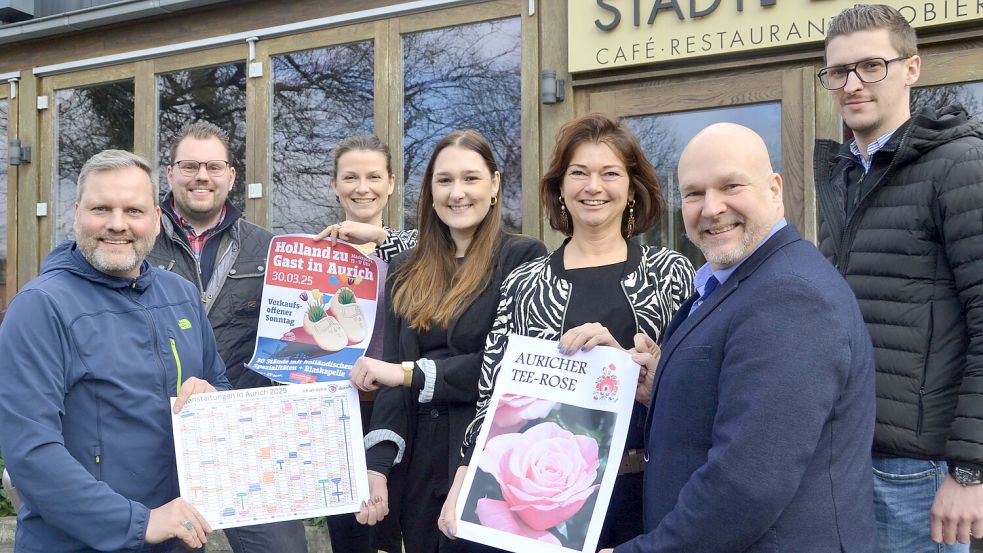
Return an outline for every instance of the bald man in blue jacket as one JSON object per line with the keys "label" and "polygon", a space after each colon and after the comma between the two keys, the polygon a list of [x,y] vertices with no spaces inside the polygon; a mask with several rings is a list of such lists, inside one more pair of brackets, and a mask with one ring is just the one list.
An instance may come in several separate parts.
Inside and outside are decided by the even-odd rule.
{"label": "bald man in blue jacket", "polygon": [[646,371],[655,370],[648,421],[644,521],[645,534],[615,548],[616,553],[710,552],[745,553],[874,553],[876,536],[870,464],[875,405],[873,352],[870,339],[853,294],[832,265],[784,219],[781,177],[772,170],[763,140],[751,130],[734,124],[716,124],[700,132],[685,149],[679,161],[679,185],[686,233],[709,260],[696,275],[697,294],[684,304],[668,327],[657,367],[654,355],[640,354]]}

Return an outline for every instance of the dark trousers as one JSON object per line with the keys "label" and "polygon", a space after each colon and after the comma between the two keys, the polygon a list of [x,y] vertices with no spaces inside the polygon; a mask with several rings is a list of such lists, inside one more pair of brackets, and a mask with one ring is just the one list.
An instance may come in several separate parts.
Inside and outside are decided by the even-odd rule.
{"label": "dark trousers", "polygon": [[[363,525],[358,523],[353,513],[324,517],[328,528],[332,551],[338,553],[375,553],[380,550],[390,553],[401,553],[402,549],[398,519],[399,509],[392,505],[390,516],[374,526]],[[362,419],[363,432],[368,432],[373,405],[372,401],[360,401],[360,408]]]}
{"label": "dark trousers", "polygon": [[[303,520],[294,520],[227,529],[223,531],[234,553],[264,553],[268,552],[287,553],[307,553],[308,547]],[[176,552],[181,553],[206,553],[209,549],[208,545],[198,549],[191,549],[179,542]]]}
{"label": "dark trousers", "polygon": [[616,479],[598,542],[598,549],[611,548],[626,542],[642,534],[643,530],[642,509],[643,473],[619,475]]}
{"label": "dark trousers", "polygon": [[461,539],[451,540],[445,537],[436,525],[450,486],[448,462],[450,447],[458,448],[460,444],[450,444],[449,419],[446,408],[421,406],[417,416],[415,432],[409,458],[402,461],[409,463],[406,478],[400,519],[406,553],[491,553],[499,550]]}
{"label": "dark trousers", "polygon": [[308,548],[303,520],[292,520],[267,524],[226,529],[225,534],[233,551],[237,553],[259,553],[275,551],[285,553],[307,553]]}

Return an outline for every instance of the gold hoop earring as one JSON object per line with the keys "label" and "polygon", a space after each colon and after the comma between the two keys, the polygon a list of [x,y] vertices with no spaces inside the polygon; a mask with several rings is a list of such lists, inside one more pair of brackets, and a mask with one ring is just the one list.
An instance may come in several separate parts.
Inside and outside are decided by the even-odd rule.
{"label": "gold hoop earring", "polygon": [[625,236],[629,238],[632,234],[633,229],[635,225],[635,219],[634,212],[635,200],[631,199],[627,202],[629,213],[626,227]]}
{"label": "gold hoop earring", "polygon": [[564,200],[562,196],[560,196],[559,199],[561,215],[561,232],[565,234],[570,234],[569,228],[570,224],[568,215]]}
{"label": "gold hoop earring", "polygon": [[498,202],[498,198],[497,196],[493,196],[491,199],[490,205],[493,206],[495,206]]}

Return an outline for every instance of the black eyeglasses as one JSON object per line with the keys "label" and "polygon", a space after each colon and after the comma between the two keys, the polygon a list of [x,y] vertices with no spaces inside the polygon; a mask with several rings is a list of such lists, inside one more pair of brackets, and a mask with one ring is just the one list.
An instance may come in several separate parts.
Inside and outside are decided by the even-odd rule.
{"label": "black eyeglasses", "polygon": [[181,160],[173,163],[181,172],[185,177],[193,177],[197,175],[201,166],[205,166],[208,175],[214,177],[220,177],[226,174],[231,162],[223,160],[215,160],[203,162],[192,160]]}
{"label": "black eyeglasses", "polygon": [[844,87],[847,83],[850,73],[854,73],[862,83],[870,84],[884,80],[888,73],[888,65],[893,62],[907,59],[913,57],[909,55],[887,60],[883,58],[872,58],[849,64],[825,67],[819,71],[817,75],[823,87],[829,90],[838,90]]}

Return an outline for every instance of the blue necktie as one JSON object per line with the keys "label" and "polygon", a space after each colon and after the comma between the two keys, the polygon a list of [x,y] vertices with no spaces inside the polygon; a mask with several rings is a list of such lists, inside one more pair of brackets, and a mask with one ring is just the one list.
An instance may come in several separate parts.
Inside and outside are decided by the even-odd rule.
{"label": "blue necktie", "polygon": [[705,284],[703,293],[701,297],[701,301],[705,302],[712,292],[718,287],[720,283],[716,277],[711,275]]}

